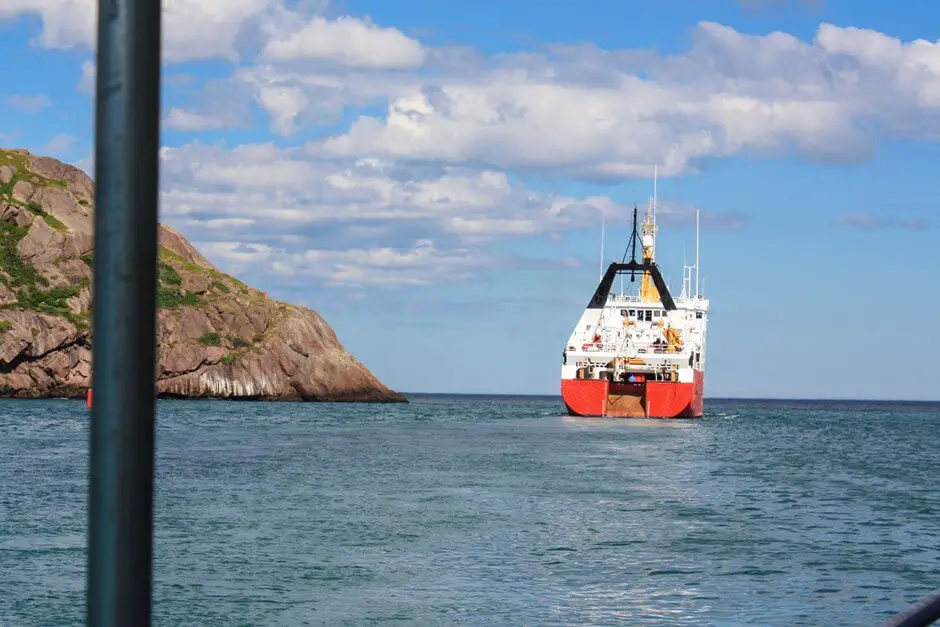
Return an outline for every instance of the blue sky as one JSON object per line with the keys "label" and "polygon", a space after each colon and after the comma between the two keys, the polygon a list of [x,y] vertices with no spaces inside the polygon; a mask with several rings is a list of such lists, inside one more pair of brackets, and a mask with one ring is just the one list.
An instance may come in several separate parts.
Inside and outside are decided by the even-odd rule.
{"label": "blue sky", "polygon": [[[670,0],[656,3],[592,0],[570,3],[345,0],[177,0],[166,13],[161,220],[185,233],[218,266],[284,300],[318,309],[333,326],[344,345],[386,383],[405,392],[557,393],[560,351],[597,281],[600,218],[606,216],[608,260],[622,255],[631,207],[648,201],[653,162],[660,164],[661,235],[658,261],[677,290],[684,256],[693,259],[693,211],[702,210],[702,277],[712,307],[706,387],[707,396],[920,399],[940,399],[934,373],[940,341],[932,330],[940,316],[938,212],[935,173],[940,154],[940,8],[924,2]],[[9,59],[0,96],[0,146],[23,147],[92,169],[93,2],[86,0],[11,0],[0,7],[0,54]]]}

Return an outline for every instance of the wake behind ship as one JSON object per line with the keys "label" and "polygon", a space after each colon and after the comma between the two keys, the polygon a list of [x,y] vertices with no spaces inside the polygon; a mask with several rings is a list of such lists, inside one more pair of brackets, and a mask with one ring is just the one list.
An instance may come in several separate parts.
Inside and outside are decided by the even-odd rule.
{"label": "wake behind ship", "polygon": [[[656,206],[655,196],[648,207],[641,238],[637,223],[637,212],[634,208],[633,232],[627,248],[632,251],[631,260],[611,263],[566,344],[561,371],[561,394],[569,415],[651,418],[695,418],[702,417],[708,300],[698,291],[698,250],[695,266],[684,266],[682,290],[678,298],[673,298],[655,262]],[[622,286],[628,275],[631,287],[639,279],[638,294],[625,293]],[[620,275],[621,291],[614,294],[615,280]],[[642,261],[635,259],[638,242],[642,250]],[[696,241],[698,237],[698,215],[696,221]],[[694,292],[692,282],[693,268],[695,272]]]}

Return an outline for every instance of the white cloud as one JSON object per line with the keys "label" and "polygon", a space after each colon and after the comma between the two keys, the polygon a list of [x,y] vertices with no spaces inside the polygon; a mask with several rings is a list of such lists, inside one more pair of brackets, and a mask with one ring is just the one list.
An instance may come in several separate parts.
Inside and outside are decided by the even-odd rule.
{"label": "white cloud", "polygon": [[[251,42],[260,42],[265,25],[286,11],[281,0],[163,0],[163,57],[166,62],[219,59],[235,62],[243,58],[243,49],[250,49]],[[23,16],[34,16],[40,19],[42,26],[36,43],[46,48],[59,49],[79,48],[94,49],[96,42],[97,0],[4,0],[0,5],[0,20],[13,19]],[[310,11],[322,11],[326,2],[304,2],[305,8]]]}
{"label": "white cloud", "polygon": [[273,10],[278,5],[274,0],[164,0],[164,20],[163,24],[164,42],[164,60],[168,62],[218,58],[236,61],[240,59],[237,43],[239,35],[253,21],[260,21],[266,12]]}
{"label": "white cloud", "polygon": [[[923,41],[904,42],[875,31],[821,24],[812,42],[778,32],[754,37],[708,21],[694,27],[691,49],[669,56],[638,50],[603,50],[591,45],[559,45],[535,52],[487,56],[456,48],[430,48],[396,30],[350,16],[329,20],[307,7],[299,12],[277,0],[198,1],[174,0],[165,6],[166,60],[221,58],[237,61],[254,46],[268,65],[238,68],[231,81],[269,115],[272,132],[288,136],[304,126],[336,123],[346,108],[384,104],[386,114],[361,116],[349,130],[309,146],[322,158],[382,157],[388,159],[468,164],[500,170],[539,170],[588,179],[646,177],[652,162],[659,162],[664,176],[694,169],[708,158],[755,153],[771,154],[791,150],[815,159],[859,160],[871,151],[875,128],[901,136],[940,137],[940,44]],[[88,0],[11,0],[0,10],[5,17],[31,12],[43,17],[45,45],[73,45],[82,39],[56,22],[60,14],[90,15]],[[209,122],[206,111],[180,108],[170,119],[170,126],[183,129],[235,125],[235,118]],[[231,99],[232,92],[220,91],[217,99]]]}
{"label": "white cloud", "polygon": [[[444,279],[423,266],[445,268],[449,277],[468,277],[489,264],[519,267],[520,259],[489,254],[485,245],[497,238],[547,236],[599,226],[602,214],[610,226],[626,227],[631,219],[631,209],[603,195],[581,197],[541,192],[511,181],[504,172],[453,167],[422,169],[374,159],[345,162],[312,158],[303,148],[280,148],[268,143],[243,145],[227,151],[220,146],[193,144],[162,150],[162,217],[197,240],[212,260],[233,273],[245,269],[282,275],[310,275],[335,283],[367,284],[374,275],[379,283],[420,285]],[[661,202],[660,217],[664,224],[688,225],[694,223],[695,207]],[[704,227],[735,229],[743,225],[743,215],[703,213]],[[376,270],[383,262],[400,269],[393,276]],[[434,245],[409,246],[416,239],[432,240]]]}
{"label": "white cloud", "polygon": [[271,131],[283,135],[288,135],[294,132],[297,116],[302,112],[309,102],[303,91],[296,87],[261,87],[256,97],[259,104],[271,116]]}
{"label": "white cloud", "polygon": [[[420,86],[420,81],[409,73],[374,71],[317,71],[290,69],[280,65],[269,64],[259,66],[241,67],[236,70],[232,78],[232,93],[239,90],[267,111],[273,122],[286,118],[298,127],[328,126],[339,123],[347,110],[370,106],[382,106],[390,93],[405,93],[409,87]],[[295,109],[286,111],[266,106],[279,91],[289,94]],[[297,66],[308,66],[312,64],[306,63]]]}
{"label": "white cloud", "polygon": [[276,251],[268,245],[227,241],[205,241],[198,244],[199,249],[208,255],[241,263],[255,263],[269,259]]}
{"label": "white cloud", "polygon": [[449,220],[448,227],[455,232],[468,235],[530,235],[538,233],[542,230],[542,226],[534,220],[528,219],[511,219],[489,218],[475,219],[456,216]]}
{"label": "white cloud", "polygon": [[426,171],[416,168],[402,169],[392,164],[373,160],[341,162],[311,158],[302,148],[278,148],[271,144],[242,145],[230,151],[204,145],[195,144],[163,150],[164,196],[163,210],[167,215],[188,216],[199,213],[212,218],[232,217],[281,221],[286,233],[302,225],[340,223],[374,227],[374,222],[413,223],[415,227],[462,236],[529,235],[583,227],[586,221],[597,223],[601,214],[626,219],[628,210],[604,195],[581,198],[532,191],[519,184],[511,184],[505,172],[450,167]]}
{"label": "white cloud", "polygon": [[218,116],[197,113],[173,107],[164,121],[164,125],[168,128],[181,131],[198,131],[218,129],[223,128],[229,125],[228,121]]}
{"label": "white cloud", "polygon": [[7,104],[13,107],[29,113],[36,113],[47,107],[51,106],[51,100],[47,95],[43,94],[35,95],[16,94],[6,97]]}
{"label": "white cloud", "polygon": [[[420,43],[393,28],[382,27],[354,17],[342,17],[330,21],[319,15],[329,3],[318,0],[301,3],[299,11],[289,7],[296,5],[285,0],[163,0],[163,60],[168,63],[216,59],[238,62],[260,47],[265,57],[274,60],[314,60],[335,62],[349,67],[410,69],[422,64],[425,53]],[[94,48],[96,44],[97,0],[4,0],[0,5],[0,21],[27,16],[39,17],[42,27],[34,43],[50,49]]]}
{"label": "white cloud", "polygon": [[258,222],[254,219],[246,218],[220,218],[216,219],[209,219],[200,221],[194,220],[188,220],[184,224],[217,230],[226,230],[235,227],[246,227],[254,225]]}
{"label": "white cloud", "polygon": [[491,262],[488,257],[465,249],[439,250],[431,240],[420,240],[405,248],[382,247],[341,250],[312,248],[292,253],[263,244],[232,241],[201,241],[198,246],[210,260],[234,272],[240,272],[249,266],[256,268],[262,264],[275,274],[283,276],[306,276],[321,279],[327,285],[353,287],[378,286],[383,287],[422,286],[473,279],[477,270],[487,267]]}
{"label": "white cloud", "polygon": [[466,250],[444,251],[437,249],[431,240],[420,240],[409,249],[399,250],[388,248],[346,250],[342,251],[320,250],[309,250],[293,257],[291,266],[295,273],[311,274],[325,279],[327,285],[362,286],[377,286],[428,285],[434,283],[449,283],[472,279],[476,270],[488,264],[488,258]]}
{"label": "white cloud", "polygon": [[850,27],[841,28],[828,24],[821,24],[815,42],[834,62],[841,61],[851,63],[847,72],[872,97],[879,96],[871,103],[887,107],[893,100],[903,108],[921,108],[935,112],[940,109],[940,42],[931,42],[920,39],[907,43],[873,30]]}
{"label": "white cloud", "polygon": [[318,16],[298,29],[291,25],[284,28],[272,28],[262,54],[263,58],[274,61],[311,60],[336,62],[348,67],[382,69],[412,69],[418,67],[424,62],[425,52],[419,42],[406,36],[399,30],[380,26],[352,17],[343,17],[330,21]]}
{"label": "white cloud", "polygon": [[[807,42],[782,32],[754,37],[708,21],[693,28],[691,48],[668,56],[646,50],[604,50],[589,44],[547,46],[540,51],[490,55],[453,47],[429,47],[397,30],[352,17],[328,20],[320,7],[288,5],[282,0],[173,0],[166,3],[166,60],[227,59],[235,66],[229,79],[204,83],[201,101],[171,105],[165,127],[183,131],[216,130],[245,124],[254,104],[268,116],[271,133],[283,136],[335,124],[352,110],[361,113],[349,128],[287,149],[271,143],[247,144],[232,149],[194,144],[163,150],[163,215],[204,238],[211,254],[235,264],[257,264],[279,274],[367,284],[364,272],[380,261],[401,271],[383,280],[390,284],[440,280],[418,266],[448,267],[460,277],[477,271],[480,247],[494,238],[543,236],[556,240],[568,231],[629,218],[631,209],[602,194],[555,194],[518,182],[513,175],[537,174],[549,179],[615,180],[650,176],[654,162],[663,177],[695,170],[710,159],[739,155],[795,153],[814,159],[864,160],[878,140],[891,137],[940,140],[940,44],[926,41],[905,42],[876,31],[821,24],[813,39]],[[91,5],[85,0],[7,0],[0,8],[0,19],[33,13],[44,20],[38,43],[51,47],[92,46],[91,30],[79,24]],[[667,202],[660,202],[660,220],[684,226],[694,223],[694,207]],[[702,212],[703,227],[734,229],[744,225],[743,214]],[[87,60],[82,69],[82,89],[93,91],[94,64]],[[885,220],[850,215],[843,223],[874,228]],[[894,221],[891,225],[915,229],[918,221]],[[240,65],[242,59],[256,56],[259,64]]]}
{"label": "white cloud", "polygon": [[[556,46],[546,54],[524,53],[485,57],[451,49],[431,49],[421,73],[379,72],[332,75],[319,68],[306,74],[269,65],[241,71],[238,77],[258,90],[260,85],[300,89],[309,95],[307,106],[360,106],[387,97],[386,114],[361,116],[348,131],[309,145],[312,153],[322,158],[374,158],[473,165],[502,170],[537,170],[588,179],[617,179],[648,176],[654,161],[664,176],[695,169],[700,162],[713,157],[793,151],[814,159],[853,161],[865,158],[878,138],[875,128],[899,136],[940,137],[940,45],[922,41],[906,43],[879,33],[822,24],[814,40],[807,43],[783,32],[751,37],[719,24],[703,23],[694,29],[692,49],[669,57],[631,50],[605,51],[589,45]],[[291,108],[292,119],[304,120],[304,111]]]}
{"label": "white cloud", "polygon": [[0,5],[0,20],[12,19],[27,15],[40,17],[42,24],[42,29],[35,43],[47,48],[64,49],[75,47],[89,47],[94,42],[97,4],[96,0],[4,0]]}
{"label": "white cloud", "polygon": [[[461,47],[429,47],[397,30],[351,16],[329,19],[323,16],[325,2],[293,4],[282,0],[172,0],[165,3],[165,56],[168,61],[219,58],[235,62],[259,52],[266,65],[238,67],[230,81],[269,115],[272,132],[287,136],[304,127],[334,124],[347,109],[383,105],[385,113],[363,115],[346,131],[309,145],[318,158],[380,158],[512,170],[529,170],[594,180],[647,177],[651,162],[659,162],[663,176],[696,169],[701,162],[716,157],[793,151],[813,159],[864,160],[880,135],[940,139],[940,44],[921,40],[906,42],[875,31],[822,23],[811,42],[779,32],[754,37],[708,21],[694,27],[690,49],[671,55],[632,49],[604,50],[588,44],[550,46],[539,52],[483,55]],[[42,18],[41,44],[54,47],[92,46],[93,0],[7,0],[0,8],[0,18],[31,14]],[[209,121],[212,106],[171,113],[170,126],[183,129],[237,125],[245,116]],[[91,64],[85,64],[83,84],[93,75]],[[216,99],[230,99],[233,91],[216,92]]]}

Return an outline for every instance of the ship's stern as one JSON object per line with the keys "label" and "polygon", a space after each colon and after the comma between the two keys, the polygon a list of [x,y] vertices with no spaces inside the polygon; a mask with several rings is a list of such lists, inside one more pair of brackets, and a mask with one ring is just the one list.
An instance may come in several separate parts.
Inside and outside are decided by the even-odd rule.
{"label": "ship's stern", "polygon": [[587,417],[650,418],[701,418],[703,414],[703,389],[704,377],[702,372],[696,370],[692,382],[660,381],[653,380],[629,383],[612,382],[604,378],[596,379],[561,379],[561,396],[569,415]]}

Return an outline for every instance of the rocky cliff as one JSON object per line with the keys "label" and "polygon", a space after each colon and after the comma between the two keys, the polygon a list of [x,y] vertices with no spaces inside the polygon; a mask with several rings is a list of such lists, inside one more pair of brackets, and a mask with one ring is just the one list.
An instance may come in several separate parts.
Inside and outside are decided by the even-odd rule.
{"label": "rocky cliff", "polygon": [[[330,326],[315,311],[275,301],[212,266],[183,236],[167,227],[161,227],[158,295],[159,363],[156,387],[160,396],[286,400],[395,402],[407,399],[386,387],[342,347]],[[84,172],[50,158],[35,156],[23,150],[0,150],[0,397],[83,397],[91,381],[91,282],[93,262],[93,182]]]}

